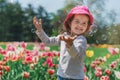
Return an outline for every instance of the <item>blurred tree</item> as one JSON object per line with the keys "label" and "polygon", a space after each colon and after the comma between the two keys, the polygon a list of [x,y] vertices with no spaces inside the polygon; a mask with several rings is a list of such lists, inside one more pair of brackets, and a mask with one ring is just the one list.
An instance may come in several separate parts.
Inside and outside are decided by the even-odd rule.
{"label": "blurred tree", "polygon": [[37,37],[35,33],[35,29],[33,23],[33,17],[36,16],[38,17],[36,18],[42,18],[44,22],[43,25],[43,30],[44,28],[46,32],[50,35],[52,34],[52,28],[53,28],[50,22],[51,21],[51,17],[49,13],[47,13],[47,11],[41,6],[39,6],[38,10],[37,10],[32,7],[33,6],[29,4],[27,8],[22,8],[20,4],[18,2],[12,3],[11,3],[6,0],[0,0],[0,32],[1,36],[0,41],[31,41],[29,42],[34,41],[38,38]]}
{"label": "blurred tree", "polygon": [[22,26],[21,22],[22,22],[24,15],[23,17],[23,12],[21,7],[19,3],[15,3],[15,4],[8,3],[4,0],[4,2],[0,3],[1,4],[2,4],[4,5],[1,5],[0,10],[0,15],[1,13],[0,18],[1,18],[0,23],[1,24],[0,27],[1,28],[0,31],[1,29],[0,33],[2,34],[0,40],[3,41],[20,41],[21,40]]}
{"label": "blurred tree", "polygon": [[49,36],[53,35],[52,34],[52,31],[53,27],[51,23],[51,17],[52,17],[50,13],[46,13],[48,12],[41,6],[40,5],[37,11],[37,14],[36,15],[39,20],[41,18],[43,22],[43,28],[48,35]]}
{"label": "blurred tree", "polygon": [[6,24],[2,22],[5,22],[4,14],[5,10],[5,6],[3,5],[6,5],[6,1],[4,0],[0,0],[0,32],[1,36],[0,41],[4,39],[2,38],[6,35],[5,31],[6,27],[4,28],[2,27],[7,25]]}
{"label": "blurred tree", "polygon": [[28,6],[28,7],[23,10],[24,11],[24,15],[25,17],[23,22],[22,20],[23,30],[22,40],[27,41],[31,41],[29,42],[34,41],[35,41],[36,37],[35,33],[34,35],[35,32],[33,24],[32,20],[33,22],[33,18],[36,14],[36,11],[35,13],[34,9],[30,3]]}
{"label": "blurred tree", "polygon": [[119,36],[120,32],[120,24],[114,25],[114,24],[111,26],[107,27],[107,36],[109,40],[108,41],[109,44],[120,44],[120,34]]}

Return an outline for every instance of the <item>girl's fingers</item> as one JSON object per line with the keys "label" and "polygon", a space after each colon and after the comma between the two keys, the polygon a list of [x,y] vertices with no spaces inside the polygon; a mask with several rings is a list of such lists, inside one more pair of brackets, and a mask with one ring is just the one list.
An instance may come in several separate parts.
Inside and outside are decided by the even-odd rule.
{"label": "girl's fingers", "polygon": [[71,38],[73,40],[75,40],[77,37],[77,35],[76,35]]}
{"label": "girl's fingers", "polygon": [[38,24],[38,22],[35,16],[33,19],[33,24],[36,25]]}
{"label": "girl's fingers", "polygon": [[64,41],[68,41],[70,38],[71,37],[65,36],[60,36],[59,39]]}
{"label": "girl's fingers", "polygon": [[42,24],[42,19],[39,19],[39,24]]}
{"label": "girl's fingers", "polygon": [[42,26],[42,18],[41,20],[40,18],[38,23],[41,28]]}
{"label": "girl's fingers", "polygon": [[60,36],[60,40],[67,41],[72,41],[76,39],[77,37],[77,35],[76,35],[72,37],[68,36]]}
{"label": "girl's fingers", "polygon": [[65,41],[65,37],[62,35],[58,38],[61,40]]}
{"label": "girl's fingers", "polygon": [[61,40],[63,40],[63,36],[62,35],[58,38]]}

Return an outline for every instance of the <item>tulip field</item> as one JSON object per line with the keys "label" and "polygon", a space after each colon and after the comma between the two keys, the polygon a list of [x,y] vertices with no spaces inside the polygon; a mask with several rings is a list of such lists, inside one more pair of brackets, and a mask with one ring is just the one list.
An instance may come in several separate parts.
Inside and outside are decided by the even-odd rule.
{"label": "tulip field", "polygon": [[[0,80],[57,80],[57,71],[59,60],[60,53],[59,52],[59,47],[57,46],[49,47],[44,45],[44,43],[37,43],[17,42],[7,43],[1,42],[0,45]],[[104,44],[100,44],[98,45],[89,45],[87,46],[86,55],[84,63],[84,74],[85,72],[84,80],[120,80],[120,53],[119,49],[120,49],[119,45],[112,45]]]}

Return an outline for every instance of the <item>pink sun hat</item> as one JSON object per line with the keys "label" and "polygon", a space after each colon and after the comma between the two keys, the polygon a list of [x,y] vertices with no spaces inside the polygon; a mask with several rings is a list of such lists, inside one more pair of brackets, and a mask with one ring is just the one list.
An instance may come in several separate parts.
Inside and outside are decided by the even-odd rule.
{"label": "pink sun hat", "polygon": [[83,6],[75,6],[77,7],[72,8],[70,12],[68,14],[66,18],[64,23],[65,27],[69,27],[69,26],[68,22],[70,18],[71,19],[74,14],[85,14],[89,16],[90,23],[89,28],[93,23],[93,21],[94,19],[88,8],[89,7]]}

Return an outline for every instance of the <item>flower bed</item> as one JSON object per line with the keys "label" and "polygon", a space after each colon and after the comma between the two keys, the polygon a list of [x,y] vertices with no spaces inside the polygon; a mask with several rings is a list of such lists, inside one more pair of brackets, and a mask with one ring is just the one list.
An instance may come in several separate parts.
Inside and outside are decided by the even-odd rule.
{"label": "flower bed", "polygon": [[[60,54],[59,51],[55,51],[53,48],[51,52],[51,48],[46,46],[42,43],[28,43],[30,44],[23,42],[14,42],[12,43],[5,43],[0,45],[0,76],[1,80],[40,80],[57,80],[57,74],[56,74],[58,66],[59,58]],[[120,78],[120,55],[119,48],[113,46],[105,45],[101,45],[95,46],[95,45],[93,46],[88,46],[88,48],[86,52],[85,64],[84,69],[85,75],[85,79],[83,80],[119,80]]]}

